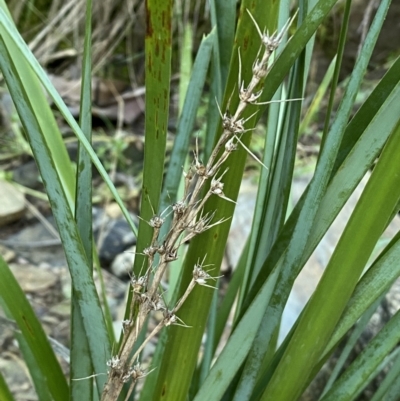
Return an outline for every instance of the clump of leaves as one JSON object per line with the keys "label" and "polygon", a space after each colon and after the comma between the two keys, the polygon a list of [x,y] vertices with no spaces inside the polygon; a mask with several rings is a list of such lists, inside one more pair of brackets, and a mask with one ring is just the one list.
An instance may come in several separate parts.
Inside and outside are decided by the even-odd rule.
{"label": "clump of leaves", "polygon": [[[75,121],[11,22],[4,2],[0,10],[0,66],[16,106],[44,182],[64,246],[73,284],[70,383],[65,379],[41,327],[5,263],[0,258],[0,300],[21,330],[20,345],[32,374],[40,399],[65,400],[69,390],[72,399],[92,399],[94,390],[101,399],[133,399],[132,391],[139,378],[145,379],[138,399],[186,400],[297,400],[348,330],[381,297],[399,275],[399,235],[395,236],[378,257],[369,260],[383,231],[399,210],[400,192],[400,164],[399,93],[400,61],[396,61],[352,118],[354,103],[390,2],[385,0],[380,3],[335,115],[332,108],[346,36],[350,2],[346,4],[320,150],[313,177],[304,194],[287,218],[287,213],[309,61],[314,34],[337,1],[300,2],[292,37],[286,40],[291,10],[286,2],[242,0],[238,17],[234,2],[210,2],[212,30],[201,42],[188,83],[168,168],[164,170],[171,78],[172,1],[148,0],[147,4],[147,27],[145,43],[146,80],[145,152],[140,224],[137,229],[90,143],[90,0],[88,4],[80,123]],[[102,309],[92,278],[92,257],[90,168],[93,162],[137,235],[137,253],[132,271],[122,339],[115,342],[108,313]],[[249,240],[220,306],[217,301],[218,277],[253,128],[267,107],[266,136],[255,214]],[[376,161],[375,168],[313,295],[283,344],[276,343],[282,315],[295,279],[362,177]],[[393,359],[400,336],[398,313],[338,380],[324,394],[322,400],[355,399],[389,354]],[[73,173],[53,116],[42,93],[41,85],[46,89],[79,140],[80,146],[77,174]],[[209,103],[203,156],[196,149],[193,162],[182,173],[199,104],[209,69]],[[150,367],[143,367],[140,353],[145,345],[162,327]],[[162,310],[162,317],[154,332],[147,335],[145,319],[154,310]],[[220,353],[216,352],[231,310],[235,310],[232,330]],[[176,275],[166,294],[159,286],[169,263],[174,261],[169,276]],[[185,258],[178,258],[178,245],[191,239]],[[398,389],[394,379],[384,387],[387,395]],[[0,381],[4,394],[11,399],[4,382]],[[206,266],[213,265],[212,276]]]}

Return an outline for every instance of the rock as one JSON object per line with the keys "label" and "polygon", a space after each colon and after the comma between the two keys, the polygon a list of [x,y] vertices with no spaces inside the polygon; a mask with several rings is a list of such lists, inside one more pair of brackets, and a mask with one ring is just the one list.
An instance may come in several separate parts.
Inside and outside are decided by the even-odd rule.
{"label": "rock", "polygon": [[10,268],[22,289],[25,293],[40,292],[47,291],[56,284],[58,279],[56,275],[49,270],[40,269],[36,267],[28,265],[24,265],[10,264]]}
{"label": "rock", "polygon": [[119,219],[123,217],[122,212],[119,206],[116,202],[112,202],[105,206],[105,211],[108,217],[109,217],[113,219]]}
{"label": "rock", "polygon": [[31,160],[16,167],[13,171],[13,180],[19,184],[29,188],[37,189],[41,186],[39,170],[38,169],[35,160]]}
{"label": "rock", "polygon": [[27,369],[25,362],[19,357],[13,356],[12,359],[0,358],[0,369],[7,383],[12,394],[20,400],[36,400],[38,399],[33,387],[33,386],[30,382],[30,378],[26,375]]}
{"label": "rock", "polygon": [[25,199],[23,194],[14,186],[8,182],[0,179],[0,195],[1,193],[0,202],[0,227],[20,219],[24,215],[25,207]]}
{"label": "rock", "polygon": [[[47,227],[41,222],[29,225],[16,234],[9,237],[5,240],[1,240],[2,244],[12,248],[21,256],[38,266],[44,264],[56,267],[67,265],[62,245],[60,239],[56,238],[57,232],[54,218],[51,216],[46,219],[48,224]],[[102,265],[109,266],[115,257],[123,252],[132,245],[136,243],[136,238],[124,217],[119,217],[115,219],[111,217],[101,209],[97,208],[93,208],[93,229],[99,255]],[[114,217],[117,213],[113,206],[110,210]]]}
{"label": "rock", "polygon": [[136,243],[136,238],[129,225],[123,217],[115,219],[113,219],[100,209],[94,209],[94,216],[93,220],[94,230],[99,257],[102,265],[110,265],[114,258]]}
{"label": "rock", "polygon": [[0,244],[0,254],[6,263],[8,263],[15,259],[16,255],[16,253],[12,250]]}
{"label": "rock", "polygon": [[120,254],[115,257],[111,265],[111,272],[116,276],[121,278],[127,276],[132,270],[133,265],[135,257],[136,246],[132,246]]}
{"label": "rock", "polygon": [[35,298],[38,301],[35,306],[37,306],[37,312],[43,312],[43,308],[46,309],[52,305],[61,301],[62,296],[61,293],[61,282],[59,276],[50,268],[40,268],[30,265],[23,265],[11,263],[10,268],[14,276],[18,282],[24,293],[28,294]]}
{"label": "rock", "polygon": [[[19,255],[28,260],[34,265],[38,266],[45,263],[45,264],[53,266],[62,266],[66,264],[66,260],[60,239],[55,238],[54,234],[49,232],[48,228],[44,226],[40,221],[27,227],[26,227],[16,234],[11,236],[6,241],[2,241],[8,246],[12,247]],[[54,220],[54,218],[50,216],[47,221],[56,231]]]}

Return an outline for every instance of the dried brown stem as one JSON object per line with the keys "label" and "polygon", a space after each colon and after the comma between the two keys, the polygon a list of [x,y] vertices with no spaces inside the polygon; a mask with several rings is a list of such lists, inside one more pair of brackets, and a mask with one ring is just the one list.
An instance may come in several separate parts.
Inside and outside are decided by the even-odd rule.
{"label": "dried brown stem", "polygon": [[[213,226],[226,220],[221,220],[211,224],[214,214],[203,215],[203,209],[207,201],[213,194],[231,202],[224,194],[222,179],[227,170],[219,174],[220,169],[239,143],[243,145],[240,138],[246,131],[245,124],[253,115],[244,120],[241,116],[249,104],[256,104],[261,95],[256,89],[267,74],[270,57],[280,43],[292,20],[287,23],[281,31],[270,36],[260,30],[251,14],[250,15],[260,36],[262,45],[253,64],[253,74],[247,88],[242,80],[241,73],[241,60],[239,52],[239,103],[232,117],[229,112],[221,113],[223,131],[205,166],[199,159],[197,142],[192,165],[187,173],[184,173],[185,179],[184,198],[172,206],[173,217],[170,230],[160,245],[159,233],[165,220],[160,216],[154,216],[149,223],[154,228],[150,246],[144,250],[147,260],[147,268],[144,276],[130,280],[133,294],[129,317],[123,324],[123,338],[122,345],[117,356],[113,356],[108,363],[110,370],[101,401],[111,401],[117,399],[125,383],[131,381],[129,392],[132,390],[135,382],[145,375],[138,364],[133,364],[150,339],[157,335],[163,327],[175,324],[187,327],[175,314],[186,301],[196,284],[212,288],[206,281],[219,278],[210,276],[203,268],[204,261],[195,265],[193,272],[193,278],[183,295],[171,310],[167,309],[161,300],[159,293],[160,284],[169,263],[177,258],[178,246]],[[132,357],[129,356],[148,315],[154,310],[163,310],[163,318],[147,337]],[[211,179],[210,187],[203,197],[200,196],[208,179]],[[156,254],[160,255],[158,265],[153,267]],[[191,193],[189,192],[194,179],[196,183]],[[152,270],[155,274],[150,281]],[[186,230],[187,234],[182,236]]]}

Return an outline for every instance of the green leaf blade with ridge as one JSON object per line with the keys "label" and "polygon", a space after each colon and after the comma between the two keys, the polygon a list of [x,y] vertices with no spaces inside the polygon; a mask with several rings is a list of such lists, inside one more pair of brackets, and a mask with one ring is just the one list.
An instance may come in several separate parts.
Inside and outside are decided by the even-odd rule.
{"label": "green leaf blade with ridge", "polygon": [[0,296],[15,320],[36,361],[37,366],[38,366],[50,393],[55,401],[68,401],[69,389],[60,365],[48,341],[45,333],[33,310],[19,285],[8,266],[0,255],[0,273],[1,277],[0,284]]}
{"label": "green leaf blade with ridge", "polygon": [[[103,373],[96,376],[98,391],[102,389],[105,379],[102,374],[106,372],[106,361],[110,358],[111,346],[94,282],[89,270],[81,267],[88,266],[86,255],[73,216],[73,198],[74,190],[72,169],[69,161],[63,164],[53,156],[61,153],[54,145],[66,150],[61,141],[61,136],[40,86],[25,58],[20,52],[18,47],[14,47],[7,31],[3,31],[2,54],[0,65],[19,114],[22,123],[25,129],[48,195],[63,245],[71,275],[73,285],[84,323],[86,333],[90,346],[92,362],[96,373]],[[99,353],[99,343],[103,350]]]}

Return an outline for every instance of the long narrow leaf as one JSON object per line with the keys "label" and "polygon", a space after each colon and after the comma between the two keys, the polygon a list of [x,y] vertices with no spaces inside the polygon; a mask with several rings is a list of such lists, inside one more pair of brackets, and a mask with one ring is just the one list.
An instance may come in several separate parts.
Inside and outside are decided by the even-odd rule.
{"label": "long narrow leaf", "polygon": [[343,21],[341,25],[340,35],[339,40],[336,60],[335,65],[335,69],[333,75],[327,111],[325,116],[325,120],[322,139],[321,144],[321,148],[324,146],[325,140],[328,133],[330,122],[332,117],[332,113],[339,76],[340,71],[347,37],[348,25],[349,27],[351,0],[346,0],[343,16]]}
{"label": "long narrow leaf", "polygon": [[55,400],[68,400],[68,396],[69,390],[64,375],[44,332],[42,327],[24,294],[6,263],[0,255],[0,275],[2,279],[0,281],[0,295],[16,322],[24,338],[36,360],[37,365],[45,379],[44,383],[48,386],[49,391]]}
{"label": "long narrow leaf", "polygon": [[[187,302],[184,303],[179,312],[179,317],[188,325],[194,327],[188,331],[178,327],[170,327],[169,332],[169,341],[160,370],[158,381],[153,398],[163,397],[163,399],[178,401],[186,397],[189,389],[190,381],[196,365],[197,353],[200,344],[213,294],[209,288],[195,288]],[[206,231],[192,241],[186,258],[181,282],[178,294],[182,295],[190,280],[193,267],[200,260],[204,260],[204,264],[212,263],[216,266],[212,273],[217,275],[222,260],[224,247],[229,229],[229,223],[225,222]],[[261,15],[268,16],[268,8],[266,3],[255,4],[250,1],[243,1],[242,6],[243,12],[238,26],[237,35],[238,41],[232,54],[235,54],[235,63],[228,79],[228,87],[232,88],[236,85],[229,82],[237,82],[238,70],[237,47],[241,47],[241,58],[247,62],[242,65],[243,79],[248,79],[252,73],[252,62],[255,58],[260,45],[253,22],[246,12],[246,7],[258,20]],[[242,175],[246,153],[242,148],[229,158],[224,168],[229,168],[224,177],[224,193],[230,199],[236,199],[241,181],[236,178]],[[234,207],[232,203],[214,196],[206,206],[203,214],[216,212],[214,216],[215,221],[232,216]],[[233,95],[231,107],[237,106],[239,100]],[[242,140],[246,145],[251,137],[247,135]],[[174,372],[166,367],[172,365],[177,368]],[[226,105],[231,93],[225,96],[224,104]],[[247,116],[251,114],[249,109]],[[249,121],[249,125],[255,121]]]}
{"label": "long narrow leaf", "polygon": [[354,400],[366,384],[366,379],[383,360],[394,347],[400,339],[400,312],[397,312],[395,316],[387,323],[365,349],[341,376],[331,389],[320,401],[333,401],[338,400],[349,401]]}
{"label": "long narrow leaf", "polygon": [[257,333],[262,316],[262,312],[265,308],[271,296],[277,277],[277,273],[272,273],[269,279],[263,286],[241,320],[216,362],[213,366],[203,385],[194,399],[194,401],[211,400],[220,400],[222,396],[245,359],[252,344],[254,338]]}
{"label": "long narrow leaf", "polygon": [[[302,266],[300,262],[304,251],[307,246],[309,236],[313,228],[315,218],[326,189],[345,128],[353,106],[358,89],[367,66],[385,15],[387,10],[387,5],[383,3],[365,42],[363,54],[357,62],[345,94],[338,110],[337,116],[326,139],[325,145],[322,149],[316,170],[305,197],[304,205],[301,210],[286,252],[283,256],[283,264],[274,294],[265,314],[264,322],[269,322],[262,340],[266,344],[271,343],[279,326],[282,314],[293,284]],[[302,388],[296,390],[296,386],[300,386],[301,378],[298,382],[294,381],[288,386],[288,398],[294,397]],[[278,379],[273,383],[271,382],[269,386],[274,389],[271,393],[276,395],[275,387]],[[271,395],[264,393],[264,397],[271,397]],[[253,372],[254,376],[259,372]],[[303,369],[298,366],[299,371]]]}
{"label": "long narrow leaf", "polygon": [[182,175],[182,167],[188,154],[189,144],[202,94],[210,61],[211,54],[213,47],[213,43],[215,40],[215,30],[202,40],[197,54],[183,107],[182,114],[178,124],[177,131],[171,156],[171,161],[168,167],[162,194],[161,212],[168,206],[176,201],[177,191]]}
{"label": "long narrow leaf", "polygon": [[[260,231],[267,234],[262,236],[266,241],[259,243],[255,257],[260,259],[258,253],[268,254],[284,223],[289,198],[296,153],[296,146],[301,110],[301,102],[292,102],[286,105],[284,124],[281,131],[279,147],[277,153],[277,161],[274,167],[274,172],[268,201],[265,219],[260,226]],[[279,323],[274,326],[266,315],[262,321],[242,373],[235,395],[234,401],[250,399],[262,362],[266,354],[272,355],[275,348],[279,330]],[[292,71],[289,81],[289,98],[302,98],[304,87],[303,78],[305,66],[305,54],[303,52]],[[257,271],[253,271],[253,281],[257,275]],[[270,341],[265,341],[265,338],[270,338]]]}
{"label": "long narrow leaf", "polygon": [[[87,337],[90,345],[92,361],[96,373],[105,373],[106,367],[106,360],[110,357],[111,347],[96,289],[88,269],[81,268],[88,265],[85,253],[74,220],[71,208],[70,192],[68,192],[68,185],[62,181],[63,177],[56,168],[53,161],[53,155],[47,139],[56,134],[56,129],[49,133],[51,119],[47,121],[43,118],[48,112],[45,101],[38,102],[39,96],[43,96],[39,86],[29,66],[25,64],[19,53],[19,49],[6,47],[2,41],[0,65],[12,96],[16,102],[16,106],[23,125],[26,131],[46,189],[64,248],[76,296],[79,303]],[[96,378],[99,392],[103,388],[104,376],[99,374]],[[99,354],[99,344],[103,345],[103,352]],[[19,59],[18,68],[15,63],[15,59]]]}
{"label": "long narrow leaf", "polygon": [[[308,376],[313,366],[318,360],[342,312],[377,241],[400,198],[400,177],[396,172],[400,167],[400,161],[396,156],[400,150],[400,126],[397,126],[388,141],[358,204],[347,226],[316,290],[305,312],[283,357],[262,398],[264,400],[283,400],[297,397],[302,387],[302,383]],[[291,385],[278,390],[278,383],[281,377],[287,374],[291,379]]]}
{"label": "long narrow leaf", "polygon": [[3,376],[0,371],[0,399],[4,401],[14,401],[14,398],[8,387],[6,382]]}
{"label": "long narrow leaf", "polygon": [[[315,221],[315,225],[308,239],[307,248],[303,254],[302,265],[308,259],[318,243],[364,175],[372,165],[375,159],[379,154],[389,135],[397,123],[400,110],[400,57],[388,72],[374,91],[347,126],[338,157],[340,164],[336,161],[333,173],[333,177],[321,204]],[[288,245],[300,210],[303,206],[307,189],[290,216],[283,229],[269,256],[265,262],[247,298],[246,303],[250,301],[257,292],[273,267]],[[340,197],[335,195],[341,193]],[[358,142],[358,146],[354,146]]]}
{"label": "long narrow leaf", "polygon": [[382,253],[378,260],[373,264],[357,285],[351,298],[348,303],[342,317],[336,326],[331,338],[324,352],[324,355],[330,351],[340,340],[355,322],[359,319],[363,312],[375,302],[379,297],[383,295],[400,275],[400,267],[398,263],[400,256],[400,234],[397,234],[396,236]]}
{"label": "long narrow leaf", "polygon": [[[76,298],[72,287],[71,292],[71,342],[70,351],[71,355],[70,378],[70,399],[75,400],[80,398],[89,400],[93,398],[93,381],[91,377],[93,370],[88,340],[86,335],[77,297]],[[78,151],[76,182],[75,218],[88,263],[86,267],[92,275],[93,260],[92,256],[93,252],[92,195],[92,164],[89,155],[79,142]],[[91,35],[92,1],[86,0],[86,9],[85,38],[83,57],[82,77],[79,126],[90,144],[91,142],[92,117],[91,110]],[[77,380],[75,379],[88,378],[85,380]]]}
{"label": "long narrow leaf", "polygon": [[[102,177],[122,211],[133,232],[137,233],[136,227],[130,215],[109,176],[93,149],[80,128],[78,124],[59,94],[55,89],[47,75],[39,64],[15,27],[8,17],[4,0],[0,1],[0,35],[9,48],[13,48],[15,52],[19,51],[18,60],[18,65],[21,63],[27,63],[30,67],[31,71],[35,74],[51,97],[65,119],[70,126],[82,145],[88,153],[93,163]],[[55,157],[59,151],[65,147],[52,146],[52,151]],[[71,197],[68,198],[70,207],[72,208],[74,196],[71,192]],[[51,142],[52,136],[47,139]],[[64,180],[68,178],[63,177]],[[56,139],[57,136],[53,135]]]}
{"label": "long narrow leaf", "polygon": [[161,189],[163,177],[169,110],[169,101],[171,70],[171,23],[172,1],[148,0],[147,5],[147,21],[145,45],[146,49],[146,67],[145,146],[141,211],[140,210],[141,219],[139,223],[138,240],[136,247],[136,255],[134,265],[134,273],[139,275],[143,268],[144,257],[141,253],[143,249],[150,245],[153,231],[148,222],[159,209]]}
{"label": "long narrow leaf", "polygon": [[354,348],[357,342],[360,338],[372,316],[376,311],[383,299],[383,296],[382,296],[376,300],[363,315],[347,340],[345,345],[341,351],[341,353],[331,373],[322,393],[322,396],[329,391],[333,384],[337,379],[341,372],[351,352]]}
{"label": "long narrow leaf", "polygon": [[[400,353],[398,353],[392,366],[390,370],[380,384],[378,389],[374,395],[371,399],[371,401],[378,401],[382,400],[389,401],[391,396],[390,397],[391,392],[400,386],[398,382],[398,378],[400,374]],[[396,398],[398,394],[399,394],[397,389]]]}

